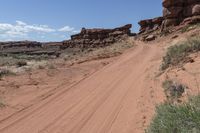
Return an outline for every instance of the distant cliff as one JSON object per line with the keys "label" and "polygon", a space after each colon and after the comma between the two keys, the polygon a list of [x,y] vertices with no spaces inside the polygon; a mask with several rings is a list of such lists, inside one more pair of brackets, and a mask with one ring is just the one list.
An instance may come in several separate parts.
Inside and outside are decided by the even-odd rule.
{"label": "distant cliff", "polygon": [[111,44],[124,39],[129,36],[133,35],[135,35],[131,33],[131,31],[132,25],[130,24],[117,28],[113,29],[88,29],[82,28],[81,32],[79,34],[73,35],[72,35],[70,40],[67,40],[63,42],[63,48],[76,48],[74,47],[83,48],[87,48],[102,47],[107,46]]}
{"label": "distant cliff", "polygon": [[132,24],[129,24],[124,26],[112,29],[88,29],[82,28],[81,32],[79,34],[73,35],[72,35],[70,40],[66,40],[62,42],[49,42],[45,43],[33,41],[16,41],[4,42],[0,42],[0,55],[2,55],[6,56],[12,54],[17,54],[38,55],[50,55],[59,56],[59,54],[63,52],[64,49],[71,48],[93,48],[104,47],[119,41],[121,41],[125,39],[129,36],[135,35],[131,33]]}
{"label": "distant cliff", "polygon": [[7,42],[0,42],[0,55],[18,54],[37,55],[54,55],[58,56],[59,54],[60,47],[62,44],[62,42],[52,42],[44,43],[33,41],[11,41]]}

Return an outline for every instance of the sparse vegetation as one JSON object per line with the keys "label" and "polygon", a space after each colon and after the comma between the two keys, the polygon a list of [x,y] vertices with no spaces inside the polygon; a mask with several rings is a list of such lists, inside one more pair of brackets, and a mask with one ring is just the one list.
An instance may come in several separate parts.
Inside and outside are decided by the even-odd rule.
{"label": "sparse vegetation", "polygon": [[25,60],[22,60],[18,61],[16,65],[19,67],[22,67],[27,65],[27,62]]}
{"label": "sparse vegetation", "polygon": [[180,105],[169,103],[165,103],[157,107],[156,114],[154,118],[146,132],[147,133],[199,133],[200,131],[200,96],[198,96],[190,98],[188,102]]}
{"label": "sparse vegetation", "polygon": [[189,31],[200,27],[200,23],[196,23],[198,24],[187,25],[181,29],[181,32],[184,33]]}
{"label": "sparse vegetation", "polygon": [[56,67],[52,64],[48,64],[48,69],[56,69]]}
{"label": "sparse vegetation", "polygon": [[13,59],[17,59],[20,60],[18,59],[25,60],[34,60],[38,61],[51,59],[52,57],[53,56],[49,56],[45,54],[39,55],[34,55],[20,54],[13,54],[15,55],[10,55],[8,56],[15,58]]}
{"label": "sparse vegetation", "polygon": [[20,65],[21,63],[19,62],[24,62],[23,64],[28,61],[32,60],[33,61],[41,61],[50,59],[54,59],[53,58],[52,56],[44,55],[46,54],[42,55],[34,55],[18,54],[10,54],[8,55],[0,55],[0,66],[14,66],[14,65],[18,66],[18,64]]}
{"label": "sparse vegetation", "polygon": [[160,34],[162,36],[166,36],[170,34],[170,30],[168,29],[163,30]]}
{"label": "sparse vegetation", "polygon": [[0,79],[5,76],[12,75],[14,75],[14,73],[9,70],[5,69],[0,69]]}
{"label": "sparse vegetation", "polygon": [[200,37],[194,37],[190,39],[189,39],[186,41],[179,44],[177,44],[168,48],[166,55],[163,58],[163,62],[161,66],[161,70],[165,70],[171,66],[176,66],[180,65],[184,62],[186,62],[191,61],[189,57],[189,54],[192,53],[200,51]]}
{"label": "sparse vegetation", "polygon": [[175,82],[171,80],[165,80],[162,85],[162,86],[164,89],[165,94],[167,98],[168,102],[173,103],[171,102],[178,101],[178,99],[182,97],[183,94],[187,88],[187,87],[179,83]]}
{"label": "sparse vegetation", "polygon": [[23,59],[18,59],[8,56],[9,57],[4,56],[0,56],[0,66],[18,66],[19,67],[27,65],[27,61]]}
{"label": "sparse vegetation", "polygon": [[43,65],[39,65],[38,68],[41,69],[45,69],[45,66]]}
{"label": "sparse vegetation", "polygon": [[128,40],[112,44],[113,45],[104,46],[106,47],[94,48],[82,49],[78,48],[72,49],[67,49],[63,52],[61,56],[64,61],[72,60],[76,60],[75,62],[81,63],[92,60],[108,58],[113,57],[119,55],[124,51],[129,48],[133,47],[134,45],[131,39],[129,40]]}
{"label": "sparse vegetation", "polygon": [[15,59],[11,57],[1,56],[0,57],[0,66],[12,66],[16,65],[16,64],[18,61],[18,59]]}
{"label": "sparse vegetation", "polygon": [[5,101],[1,98],[0,99],[0,109],[6,107],[6,105]]}

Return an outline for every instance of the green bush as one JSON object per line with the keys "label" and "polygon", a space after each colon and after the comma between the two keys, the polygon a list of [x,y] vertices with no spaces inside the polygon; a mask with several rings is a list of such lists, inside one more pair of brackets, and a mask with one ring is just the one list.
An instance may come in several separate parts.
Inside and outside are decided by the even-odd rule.
{"label": "green bush", "polygon": [[200,96],[198,96],[191,98],[188,102],[184,104],[178,105],[167,103],[161,105],[157,107],[156,114],[152,122],[149,127],[146,131],[146,133],[200,133]]}
{"label": "green bush", "polygon": [[175,102],[179,100],[179,98],[181,98],[183,94],[187,88],[187,87],[179,83],[175,82],[171,80],[165,80],[162,85],[162,86],[164,89],[165,94],[169,103],[170,101],[171,103]]}
{"label": "green bush", "polygon": [[200,51],[200,37],[195,37],[190,39],[189,39],[186,41],[179,44],[177,44],[168,48],[166,55],[163,57],[163,61],[161,62],[163,62],[161,66],[161,70],[165,70],[171,66],[175,66],[179,65],[183,62],[187,60],[190,53],[192,53]]}

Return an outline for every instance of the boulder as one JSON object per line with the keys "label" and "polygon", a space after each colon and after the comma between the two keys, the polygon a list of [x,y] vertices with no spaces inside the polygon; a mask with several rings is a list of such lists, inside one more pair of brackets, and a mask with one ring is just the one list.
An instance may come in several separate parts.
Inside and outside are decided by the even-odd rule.
{"label": "boulder", "polygon": [[182,12],[183,12],[183,7],[171,7],[169,8],[164,8],[163,11],[163,17],[165,18],[169,18],[167,19],[172,18],[176,18],[180,17]]}
{"label": "boulder", "polygon": [[146,41],[152,41],[156,39],[156,36],[154,35],[150,35],[146,37],[145,40]]}
{"label": "boulder", "polygon": [[193,16],[200,15],[200,4],[197,4],[193,6],[192,9],[192,14]]}
{"label": "boulder", "polygon": [[163,25],[164,23],[164,27],[177,26],[179,23],[177,19],[168,19],[164,20]]}

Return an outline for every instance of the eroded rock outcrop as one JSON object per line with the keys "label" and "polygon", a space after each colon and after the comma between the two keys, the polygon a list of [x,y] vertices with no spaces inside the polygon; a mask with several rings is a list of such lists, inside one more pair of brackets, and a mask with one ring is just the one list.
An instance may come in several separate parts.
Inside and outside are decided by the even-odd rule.
{"label": "eroded rock outcrop", "polygon": [[7,42],[0,42],[0,55],[18,54],[37,55],[53,55],[58,56],[59,54],[60,49],[60,45],[62,45],[62,43],[60,42],[52,42],[44,43],[33,41],[11,41]]}
{"label": "eroded rock outcrop", "polygon": [[139,23],[140,27],[141,25],[140,32],[141,33],[143,33],[147,31],[157,30],[160,29],[161,26],[164,19],[163,17],[158,17],[153,19],[141,20]]}
{"label": "eroded rock outcrop", "polygon": [[81,32],[79,34],[73,35],[71,36],[71,40],[67,40],[63,42],[63,47],[62,45],[63,50],[65,48],[88,48],[103,47],[111,44],[121,40],[127,37],[132,35],[131,31],[132,25],[130,24],[117,28],[113,29],[88,29],[82,28]]}
{"label": "eroded rock outcrop", "polygon": [[200,0],[167,0],[163,0],[163,16],[165,19],[163,23],[164,25],[164,27],[172,26],[176,26],[183,22],[185,22],[186,19],[191,21],[189,22],[192,23],[193,23],[194,17],[196,22],[197,16],[199,17],[200,13]]}
{"label": "eroded rock outcrop", "polygon": [[172,27],[180,25],[197,23],[200,22],[200,0],[163,0],[163,4],[162,2],[163,8],[163,16],[158,18],[143,20],[139,22],[140,27],[141,25],[140,34],[144,33],[148,33],[159,29],[162,31],[168,28],[168,27]]}

